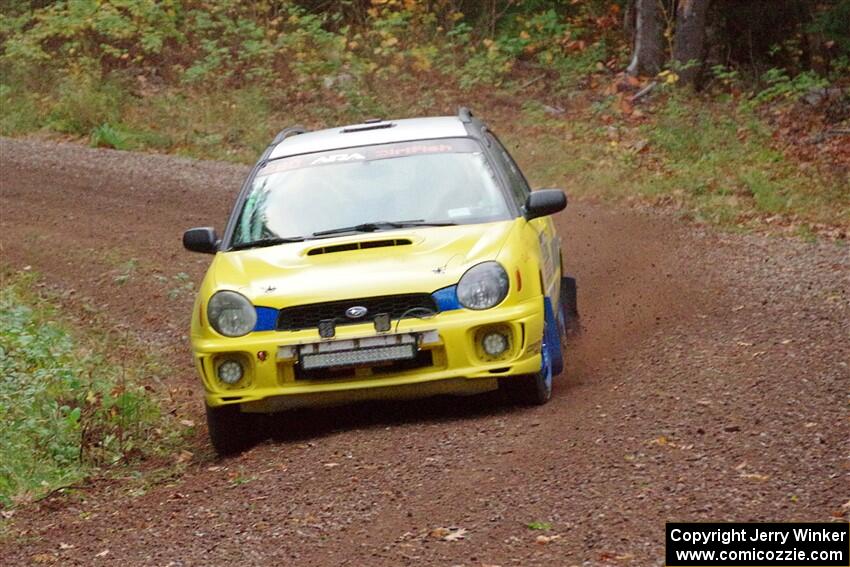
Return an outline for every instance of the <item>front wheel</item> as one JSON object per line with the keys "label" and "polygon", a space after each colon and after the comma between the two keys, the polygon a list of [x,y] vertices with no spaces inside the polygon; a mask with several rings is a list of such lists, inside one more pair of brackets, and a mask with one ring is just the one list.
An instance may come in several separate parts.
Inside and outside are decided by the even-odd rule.
{"label": "front wheel", "polygon": [[542,371],[532,375],[519,376],[512,378],[504,379],[500,386],[507,395],[510,401],[524,405],[542,405],[546,403],[551,399],[552,389],[551,374],[547,379]]}
{"label": "front wheel", "polygon": [[255,432],[253,426],[253,415],[242,413],[237,403],[218,407],[206,406],[206,415],[210,440],[216,452],[220,455],[228,455],[243,451],[251,445],[255,437]]}
{"label": "front wheel", "polygon": [[500,387],[507,395],[510,400],[525,405],[543,405],[551,399],[553,378],[552,367],[547,354],[544,349],[541,370],[533,374],[513,377],[505,377],[500,380]]}

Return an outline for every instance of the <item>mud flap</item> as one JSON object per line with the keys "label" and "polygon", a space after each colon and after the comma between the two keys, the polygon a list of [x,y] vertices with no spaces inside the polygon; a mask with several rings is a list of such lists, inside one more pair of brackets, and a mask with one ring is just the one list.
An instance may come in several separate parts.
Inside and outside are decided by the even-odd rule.
{"label": "mud flap", "polygon": [[569,277],[561,277],[560,299],[559,320],[561,331],[564,336],[581,333],[581,329],[579,313],[577,306],[577,283],[575,278]]}
{"label": "mud flap", "polygon": [[560,327],[559,322],[555,314],[552,303],[551,298],[544,297],[545,318],[543,342],[542,348],[546,354],[543,358],[542,366],[550,365],[551,373],[553,377],[559,375],[563,370],[563,360]]}

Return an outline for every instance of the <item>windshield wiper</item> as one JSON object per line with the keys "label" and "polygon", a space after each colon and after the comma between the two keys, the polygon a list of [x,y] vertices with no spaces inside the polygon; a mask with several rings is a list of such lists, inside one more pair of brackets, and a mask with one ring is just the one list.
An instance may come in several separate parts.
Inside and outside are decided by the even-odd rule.
{"label": "windshield wiper", "polygon": [[253,241],[234,244],[229,248],[232,250],[241,250],[246,249],[272,246],[280,244],[305,241],[305,237],[301,236],[296,236],[292,237],[272,237],[264,238]]}
{"label": "windshield wiper", "polygon": [[347,227],[343,227],[315,232],[312,236],[318,237],[349,232],[372,232],[389,229],[413,227],[420,226],[424,227],[431,226],[451,226],[457,224],[453,222],[432,222],[421,219],[413,219],[415,220],[397,221],[380,221],[363,223]]}

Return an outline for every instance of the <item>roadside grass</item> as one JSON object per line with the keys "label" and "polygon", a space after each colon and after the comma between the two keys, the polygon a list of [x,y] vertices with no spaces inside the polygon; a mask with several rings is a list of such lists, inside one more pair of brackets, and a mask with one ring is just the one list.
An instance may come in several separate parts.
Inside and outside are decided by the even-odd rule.
{"label": "roadside grass", "polygon": [[131,339],[113,332],[72,328],[72,322],[57,308],[57,297],[36,293],[36,277],[30,274],[6,278],[0,285],[0,507],[11,507],[34,500],[58,488],[75,485],[93,475],[106,474],[113,465],[132,463],[165,455],[177,446],[180,434],[145,386],[158,382],[168,373],[166,365],[152,354],[144,354]]}
{"label": "roadside grass", "polygon": [[[594,109],[556,119],[543,112],[540,104],[525,104],[520,122],[524,127],[507,136],[518,160],[534,177],[535,185],[564,187],[570,194],[619,201],[638,201],[675,208],[703,222],[739,229],[762,227],[777,220],[791,234],[814,234],[827,227],[850,227],[850,180],[845,176],[831,175],[815,166],[802,167],[773,146],[770,129],[752,109],[727,102],[696,100],[693,95],[675,93],[663,96],[646,109],[640,119],[614,118],[609,105],[600,104]],[[601,114],[602,120],[595,120],[592,114]],[[529,137],[525,128],[535,132]]]}

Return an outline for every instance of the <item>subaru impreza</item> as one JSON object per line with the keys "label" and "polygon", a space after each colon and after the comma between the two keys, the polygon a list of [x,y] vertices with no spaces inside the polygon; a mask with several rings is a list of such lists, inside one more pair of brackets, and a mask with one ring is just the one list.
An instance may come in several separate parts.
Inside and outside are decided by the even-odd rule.
{"label": "subaru impreza", "polygon": [[543,404],[551,397],[553,378],[563,371],[562,342],[577,315],[575,281],[563,275],[561,245],[551,216],[567,206],[563,191],[552,189],[532,190],[515,162],[493,131],[464,107],[456,116],[370,121],[360,124],[309,132],[297,126],[284,130],[273,140],[248,175],[221,236],[210,226],[185,231],[182,242],[188,250],[215,255],[198,292],[191,319],[191,342],[194,360],[204,388],[209,434],[218,453],[238,452],[255,435],[255,415],[307,406],[328,406],[365,400],[411,398],[445,394],[474,394],[500,388],[520,403]]}

